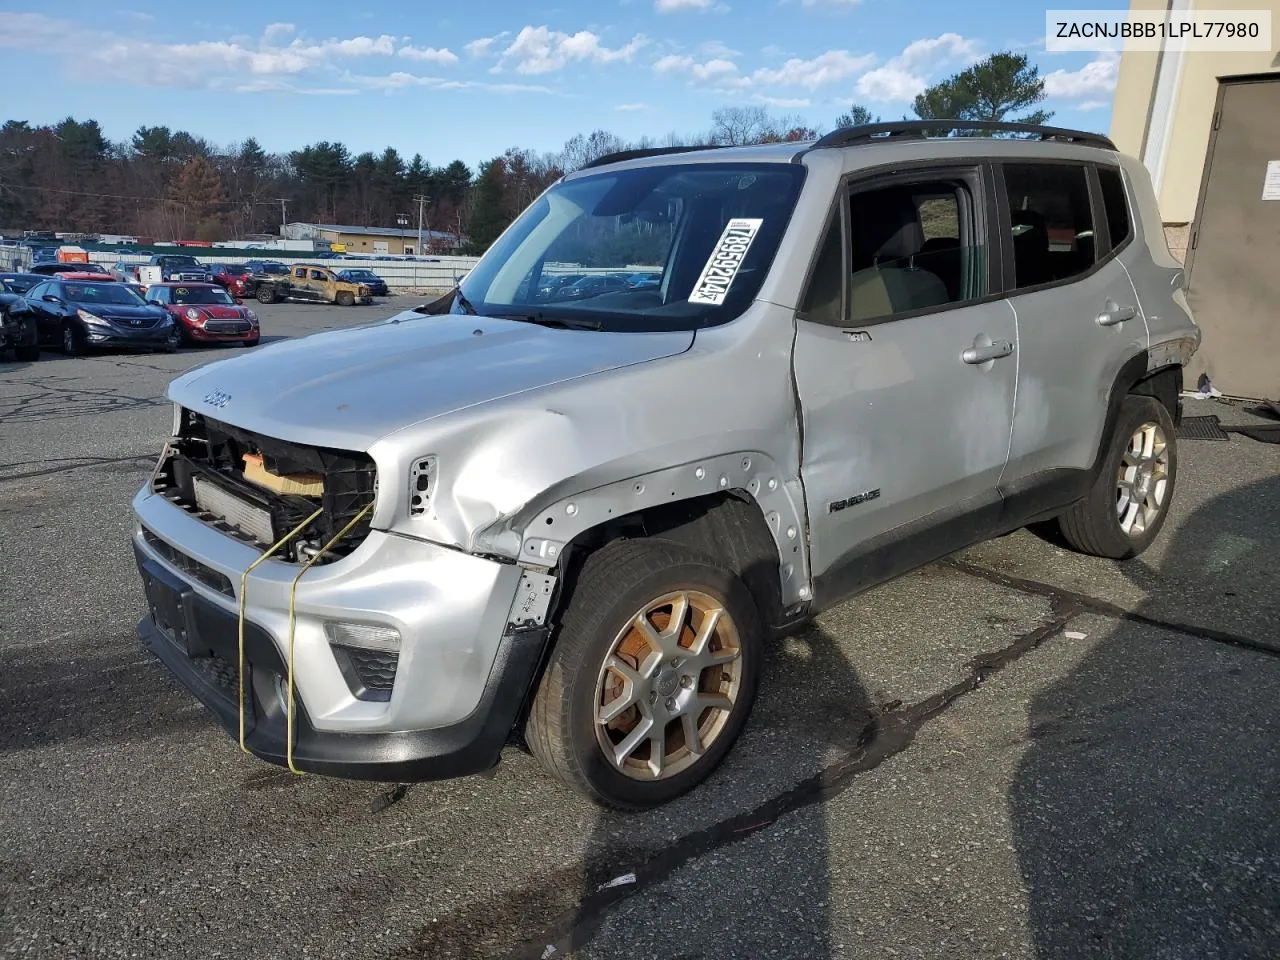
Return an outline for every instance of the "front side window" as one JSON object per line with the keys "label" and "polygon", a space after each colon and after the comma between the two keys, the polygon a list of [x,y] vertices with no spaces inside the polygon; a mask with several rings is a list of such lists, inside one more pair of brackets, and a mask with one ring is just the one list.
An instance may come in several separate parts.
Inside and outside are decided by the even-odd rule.
{"label": "front side window", "polygon": [[160,304],[165,304],[169,302],[169,289],[165,287],[157,286],[149,289],[147,295],[147,299],[152,302]]}
{"label": "front side window", "polygon": [[479,314],[587,324],[600,329],[627,331],[691,329],[726,322],[738,316],[755,297],[769,269],[802,185],[805,169],[799,165],[710,163],[651,166],[580,177],[558,184],[531,205],[470,272],[459,289]]}
{"label": "front side window", "polygon": [[1010,215],[1016,289],[1063,281],[1088,271],[1095,264],[1096,252],[1094,228],[1085,166],[1080,164],[1034,163],[1022,164],[1011,163],[1002,165]]}
{"label": "front side window", "polygon": [[323,281],[327,279],[326,275],[323,271],[315,270],[310,270],[310,279],[314,280]]}
{"label": "front side window", "polygon": [[35,300],[39,300],[45,295],[51,292],[51,284],[46,282],[36,284],[28,289],[25,294],[28,299]]}
{"label": "front side window", "polygon": [[985,236],[981,228],[975,175],[891,184],[878,188],[856,189],[850,199],[851,278],[849,288],[849,320],[856,323],[943,308],[983,298],[988,292],[988,260]]}

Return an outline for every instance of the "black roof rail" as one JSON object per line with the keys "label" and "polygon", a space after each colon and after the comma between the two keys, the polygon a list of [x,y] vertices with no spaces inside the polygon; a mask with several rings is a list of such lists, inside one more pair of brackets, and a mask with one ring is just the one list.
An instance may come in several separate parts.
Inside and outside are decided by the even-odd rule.
{"label": "black roof rail", "polygon": [[718,145],[687,145],[685,146],[675,146],[627,150],[604,155],[589,162],[579,169],[584,170],[634,159],[673,154],[678,154],[711,149],[718,149]]}
{"label": "black roof rail", "polygon": [[890,139],[924,139],[944,132],[965,131],[1037,135],[1039,140],[1059,140],[1113,151],[1117,149],[1109,138],[1101,134],[1064,128],[1025,123],[1010,122],[940,119],[887,122],[840,128],[827,134],[815,142],[811,149],[848,146]]}

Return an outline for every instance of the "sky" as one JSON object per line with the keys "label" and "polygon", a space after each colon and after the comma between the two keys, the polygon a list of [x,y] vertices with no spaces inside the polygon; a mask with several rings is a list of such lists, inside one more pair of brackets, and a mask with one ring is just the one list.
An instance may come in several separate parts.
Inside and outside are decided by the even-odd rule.
{"label": "sky", "polygon": [[[319,140],[341,140],[355,153],[390,146],[438,165],[459,157],[471,166],[512,147],[557,151],[572,135],[605,128],[626,139],[708,130],[712,112],[720,106],[760,106],[826,130],[853,101],[890,120],[909,115],[914,94],[993,51],[1009,49],[1027,53],[1045,78],[1052,123],[1106,132],[1118,65],[1114,54],[1045,53],[1045,7],[1021,0],[555,0],[535,13],[528,3],[353,0],[280,5],[234,0],[201,5],[147,0],[65,0],[53,5],[17,2],[0,13],[0,46],[9,78],[41,78],[0,107],[0,117],[47,124],[69,116],[98,119],[110,140],[126,140],[139,125],[167,125],[227,146],[252,135],[269,151],[288,151]],[[1090,0],[1090,9],[1128,8],[1124,0]]]}

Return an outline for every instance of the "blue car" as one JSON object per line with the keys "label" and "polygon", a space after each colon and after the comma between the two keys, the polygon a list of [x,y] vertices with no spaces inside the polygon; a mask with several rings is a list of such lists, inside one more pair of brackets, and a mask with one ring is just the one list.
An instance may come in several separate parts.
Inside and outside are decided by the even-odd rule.
{"label": "blue car", "polygon": [[375,296],[386,296],[390,293],[386,281],[370,270],[361,268],[348,268],[336,272],[337,277],[342,280],[367,286],[371,294]]}

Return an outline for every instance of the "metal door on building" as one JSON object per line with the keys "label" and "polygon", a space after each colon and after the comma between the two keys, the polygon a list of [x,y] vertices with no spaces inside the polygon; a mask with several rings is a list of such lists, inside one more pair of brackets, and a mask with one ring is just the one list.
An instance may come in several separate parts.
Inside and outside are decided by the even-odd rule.
{"label": "metal door on building", "polygon": [[1229,396],[1280,399],[1280,121],[1280,74],[1222,79],[1187,261],[1190,303],[1204,334],[1203,346],[1192,362],[1187,386],[1192,387],[1202,373],[1207,373],[1213,386]]}

